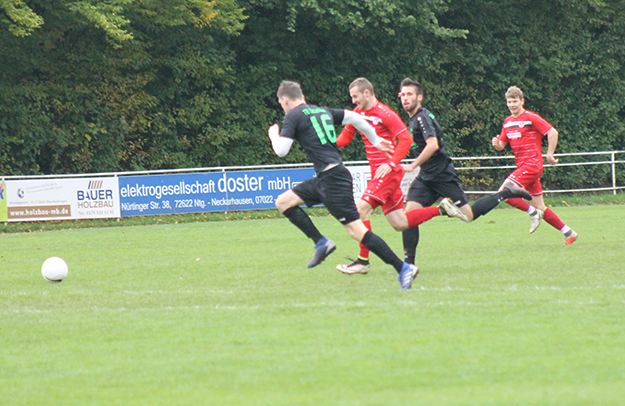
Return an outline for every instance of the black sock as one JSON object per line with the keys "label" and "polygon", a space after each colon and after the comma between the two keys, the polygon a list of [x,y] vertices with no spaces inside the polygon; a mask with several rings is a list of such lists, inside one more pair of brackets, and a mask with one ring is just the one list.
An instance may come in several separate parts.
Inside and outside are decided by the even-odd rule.
{"label": "black sock", "polygon": [[399,274],[403,266],[403,262],[390,248],[384,240],[372,232],[371,231],[367,231],[362,240],[361,243],[372,252],[382,259],[384,262],[394,267]]}
{"label": "black sock", "polygon": [[293,224],[303,232],[307,237],[312,239],[316,244],[322,237],[320,232],[312,222],[310,218],[302,208],[298,206],[295,206],[288,209],[283,212],[284,216],[288,218],[292,224]]}
{"label": "black sock", "polygon": [[[516,194],[515,194],[513,190],[509,188],[505,188],[498,193],[491,195],[497,198],[499,202],[508,199],[512,197],[520,197]],[[520,191],[524,191],[521,188]]]}
{"label": "black sock", "polygon": [[473,213],[473,220],[475,220],[481,216],[484,215],[496,207],[500,202],[492,195],[489,196],[486,196],[479,199],[471,206]]}
{"label": "black sock", "polygon": [[481,216],[486,214],[496,207],[500,202],[514,196],[514,193],[509,189],[505,189],[501,191],[492,195],[482,197],[475,202],[472,206],[473,216],[473,220],[475,220]]}
{"label": "black sock", "polygon": [[419,226],[412,228],[408,229],[402,232],[402,236],[404,252],[404,261],[411,264],[414,264],[416,259],[416,249],[419,242]]}

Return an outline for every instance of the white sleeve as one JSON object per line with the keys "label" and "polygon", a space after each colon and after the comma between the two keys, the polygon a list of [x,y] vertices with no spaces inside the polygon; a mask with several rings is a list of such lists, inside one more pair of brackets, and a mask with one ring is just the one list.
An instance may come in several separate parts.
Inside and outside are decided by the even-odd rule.
{"label": "white sleeve", "polygon": [[272,126],[269,131],[269,137],[272,143],[272,147],[274,151],[279,157],[283,157],[287,155],[292,145],[294,140],[292,138],[284,137],[279,136],[279,128],[276,126]]}
{"label": "white sleeve", "polygon": [[275,153],[280,157],[286,156],[289,152],[294,140],[290,138],[278,136],[276,140],[272,140],[272,146]]}
{"label": "white sleeve", "polygon": [[356,129],[364,134],[375,147],[384,139],[376,135],[375,130],[366,120],[363,116],[359,114],[349,110],[345,110],[342,124],[345,125],[349,124],[353,125]]}

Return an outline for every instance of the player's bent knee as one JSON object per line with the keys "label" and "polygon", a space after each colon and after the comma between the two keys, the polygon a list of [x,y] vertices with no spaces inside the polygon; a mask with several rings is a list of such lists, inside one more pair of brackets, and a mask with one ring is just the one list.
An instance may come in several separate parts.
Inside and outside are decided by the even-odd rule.
{"label": "player's bent knee", "polygon": [[408,201],[404,208],[404,212],[413,211],[411,210],[420,209],[424,207],[424,206],[416,202],[410,201]]}
{"label": "player's bent knee", "polygon": [[359,201],[357,205],[357,209],[361,219],[362,221],[368,220],[370,215],[373,210],[371,206],[367,203],[362,201]]}
{"label": "player's bent knee", "polygon": [[464,214],[468,221],[468,222],[472,222],[474,219],[474,214],[472,209],[470,205],[467,204],[461,208],[462,213]]}
{"label": "player's bent knee", "polygon": [[405,223],[397,223],[391,224],[391,225],[395,231],[400,232],[407,230],[409,227],[407,223],[407,222]]}
{"label": "player's bent knee", "polygon": [[348,232],[350,236],[351,237],[357,241],[360,242],[364,236],[364,234],[362,235],[354,230],[348,230]]}
{"label": "player's bent knee", "polygon": [[350,223],[343,225],[351,237],[357,241],[361,242],[365,234],[369,231],[364,225],[361,220],[357,220]]}
{"label": "player's bent knee", "polygon": [[509,187],[514,188],[519,186],[515,184],[515,183],[508,179],[506,179],[502,184],[498,190],[498,191],[502,191],[504,188]]}
{"label": "player's bent knee", "polygon": [[302,203],[297,202],[302,200],[290,190],[285,192],[278,196],[275,203],[278,210],[282,213],[291,207],[293,207]]}
{"label": "player's bent knee", "polygon": [[394,230],[399,232],[407,230],[409,227],[408,220],[406,216],[402,210],[397,210],[386,214],[387,220],[391,226]]}
{"label": "player's bent knee", "polygon": [[275,204],[279,211],[282,212],[283,212],[288,209],[286,202],[286,199],[283,199],[283,195],[280,195],[276,200]]}

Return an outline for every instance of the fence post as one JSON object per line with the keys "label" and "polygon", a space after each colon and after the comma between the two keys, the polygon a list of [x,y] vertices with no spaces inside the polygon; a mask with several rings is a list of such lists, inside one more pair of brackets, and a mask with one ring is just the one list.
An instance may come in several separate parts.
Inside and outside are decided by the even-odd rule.
{"label": "fence post", "polygon": [[[225,184],[226,202],[226,206],[225,204],[226,209],[224,213],[227,215],[228,214],[229,204],[229,196],[227,180]],[[222,168],[222,173],[226,174],[226,168]]]}
{"label": "fence post", "polygon": [[617,194],[616,185],[616,179],[615,160],[615,154],[614,150],[611,154],[611,159],[612,175],[612,179],[613,195],[615,195]]}
{"label": "fence post", "polygon": [[[120,197],[121,193],[119,190],[119,183],[118,185],[118,193],[119,193],[118,198],[120,202],[120,207],[119,214],[117,218],[117,222],[120,222],[121,216],[121,195]],[[114,177],[117,181],[117,183],[119,182],[118,175],[119,174],[115,173]]]}
{"label": "fence post", "polygon": [[[4,175],[1,179],[2,182],[6,181],[5,180]],[[3,225],[7,226],[8,225],[8,221],[7,221],[3,223],[5,224]],[[8,205],[8,199],[7,201],[7,207]],[[6,189],[5,192],[6,194]],[[8,220],[8,218],[6,219]]]}

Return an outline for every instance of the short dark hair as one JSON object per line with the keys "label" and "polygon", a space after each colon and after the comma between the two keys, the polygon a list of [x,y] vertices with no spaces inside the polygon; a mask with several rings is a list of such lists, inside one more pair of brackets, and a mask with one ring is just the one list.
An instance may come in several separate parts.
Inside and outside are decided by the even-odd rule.
{"label": "short dark hair", "polygon": [[369,90],[372,95],[375,95],[373,87],[369,80],[363,77],[356,78],[349,86],[350,91],[353,87],[357,87],[359,92],[363,93],[365,90]]}
{"label": "short dark hair", "polygon": [[422,95],[423,93],[423,88],[419,82],[411,79],[407,77],[408,78],[403,79],[400,86],[400,91],[402,87],[410,86],[415,87],[417,96],[418,95]]}
{"label": "short dark hair", "polygon": [[286,97],[292,100],[296,100],[304,98],[300,84],[296,82],[283,80],[280,85],[277,92],[277,97],[279,98]]}

